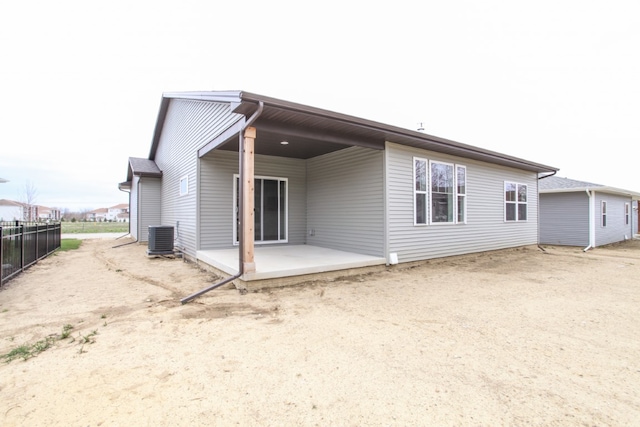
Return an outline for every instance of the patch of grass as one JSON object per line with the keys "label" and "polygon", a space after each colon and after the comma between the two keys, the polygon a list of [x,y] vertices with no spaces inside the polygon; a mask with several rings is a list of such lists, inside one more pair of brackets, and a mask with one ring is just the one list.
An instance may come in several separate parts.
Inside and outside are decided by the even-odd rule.
{"label": "patch of grass", "polygon": [[[20,358],[26,361],[27,360],[50,348],[56,341],[69,338],[71,329],[73,329],[73,325],[67,324],[63,326],[62,333],[58,335],[51,335],[33,344],[24,344],[18,347],[17,347],[5,354],[0,355],[0,359],[4,360],[7,363]],[[98,331],[94,331],[96,335]]]}
{"label": "patch of grass", "polygon": [[69,324],[67,324],[63,326],[63,330],[59,337],[59,339],[65,339],[69,337],[72,329],[73,329],[73,326]]}
{"label": "patch of grass", "polygon": [[82,240],[78,239],[62,239],[61,241],[61,245],[58,251],[62,251],[75,250],[79,248],[82,242]]}
{"label": "patch of grass", "polygon": [[66,234],[81,233],[118,233],[120,232],[124,234],[128,233],[129,229],[129,224],[124,222],[70,222],[66,221],[61,223],[62,228],[61,232]]}
{"label": "patch of grass", "polygon": [[88,343],[90,344],[95,343],[95,339],[93,337],[98,334],[97,330],[93,330],[90,334],[86,335],[81,335],[80,333],[80,342],[83,344]]}

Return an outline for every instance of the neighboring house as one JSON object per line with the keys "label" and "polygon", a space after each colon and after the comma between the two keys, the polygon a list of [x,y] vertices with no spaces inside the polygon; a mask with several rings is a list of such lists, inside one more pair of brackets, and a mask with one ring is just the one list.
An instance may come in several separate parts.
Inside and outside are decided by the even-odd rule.
{"label": "neighboring house", "polygon": [[0,202],[0,221],[31,221],[60,220],[60,210],[38,205],[28,205],[24,203],[6,199],[2,199]]}
{"label": "neighboring house", "polygon": [[125,222],[129,221],[129,204],[119,204],[108,208],[106,219],[110,221]]}
{"label": "neighboring house", "polygon": [[587,182],[553,176],[540,180],[540,240],[541,244],[579,246],[587,249],[629,239],[638,231],[637,204],[640,193]]}
{"label": "neighboring house", "polygon": [[87,221],[106,221],[107,219],[108,213],[108,209],[106,208],[99,208],[86,213],[85,217]]}
{"label": "neighboring house", "polygon": [[61,214],[60,210],[43,206],[37,206],[37,216],[38,220],[48,220],[59,221],[61,218]]}
{"label": "neighboring house", "polygon": [[[140,242],[148,242],[150,225],[175,227],[175,245],[185,257],[205,263],[246,280],[253,280],[417,260],[538,244],[538,183],[541,176],[557,172],[556,168],[410,130],[251,93],[236,91],[232,92],[188,92],[163,94],[148,159],[129,158],[126,181],[119,184],[120,189],[130,192],[130,232]],[[319,260],[328,261],[321,265],[312,264]]]}
{"label": "neighboring house", "polygon": [[0,199],[0,221],[15,221],[17,220],[22,221],[24,218],[24,207],[22,203],[11,200],[5,199]]}
{"label": "neighboring house", "polygon": [[129,222],[129,213],[121,213],[116,216],[115,221],[120,222]]}

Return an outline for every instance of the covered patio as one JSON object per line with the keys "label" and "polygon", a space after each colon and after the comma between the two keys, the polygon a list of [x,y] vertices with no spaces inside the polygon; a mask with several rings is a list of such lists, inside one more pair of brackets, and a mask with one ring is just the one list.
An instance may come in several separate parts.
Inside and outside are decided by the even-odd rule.
{"label": "covered patio", "polygon": [[[244,281],[255,281],[269,279],[287,278],[289,277],[384,265],[387,260],[383,257],[378,257],[331,249],[308,245],[278,245],[268,246],[255,246],[254,258],[256,267],[254,272],[246,273],[240,279]],[[229,275],[236,275],[239,270],[239,251],[237,247],[232,249],[202,250],[197,252],[197,259]]]}

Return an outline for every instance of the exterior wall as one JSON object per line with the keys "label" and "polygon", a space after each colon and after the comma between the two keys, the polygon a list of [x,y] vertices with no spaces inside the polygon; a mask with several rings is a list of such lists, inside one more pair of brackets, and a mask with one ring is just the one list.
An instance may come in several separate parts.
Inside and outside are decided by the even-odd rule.
{"label": "exterior wall", "polygon": [[[187,255],[194,257],[198,248],[197,223],[198,202],[197,198],[198,160],[197,150],[205,145],[239,119],[241,116],[231,113],[229,105],[207,102],[173,99],[170,103],[154,160],[163,173],[161,190],[160,223],[155,225],[175,226],[176,245],[181,247]],[[188,177],[188,193],[180,196],[180,180],[184,177]]]}
{"label": "exterior wall", "polygon": [[[625,240],[633,237],[632,224],[631,217],[629,225],[625,224],[624,208],[624,204],[629,203],[632,207],[632,201],[630,197],[621,196],[599,192],[596,191],[594,196],[595,208],[595,242],[596,246],[600,246]],[[602,227],[601,214],[601,201],[607,201],[607,223],[606,227]]]}
{"label": "exterior wall", "polygon": [[[214,150],[202,158],[200,162],[200,184],[200,250],[229,248],[233,247],[234,196],[233,191],[233,175],[239,173],[238,153],[229,151]],[[306,161],[299,159],[256,155],[254,175],[284,178],[288,178],[288,244],[304,244],[306,236]]]}
{"label": "exterior wall", "polygon": [[589,243],[589,198],[585,191],[577,192],[547,193],[540,194],[540,242],[544,244],[588,247]]}
{"label": "exterior wall", "polygon": [[[386,191],[388,202],[387,214],[388,220],[388,253],[397,253],[399,262],[404,262],[536,244],[538,240],[537,212],[538,208],[537,189],[537,177],[535,173],[408,147],[388,142],[385,159],[387,174]],[[467,190],[467,224],[455,224],[414,225],[414,197],[413,156],[439,161],[454,163],[466,166]],[[504,222],[504,184],[505,180],[526,184],[528,192],[528,220],[521,222]]]}
{"label": "exterior wall", "polygon": [[308,232],[307,241],[311,245],[375,256],[384,256],[384,232],[385,228],[384,207],[384,155],[383,151],[354,147],[345,149],[307,160],[307,228]]}
{"label": "exterior wall", "polygon": [[149,226],[162,225],[161,222],[161,196],[162,180],[157,178],[142,177],[139,181],[138,201],[139,205],[138,226],[138,242],[148,242]]}
{"label": "exterior wall", "polygon": [[23,220],[23,210],[22,206],[10,205],[2,205],[0,208],[0,221],[6,221]]}

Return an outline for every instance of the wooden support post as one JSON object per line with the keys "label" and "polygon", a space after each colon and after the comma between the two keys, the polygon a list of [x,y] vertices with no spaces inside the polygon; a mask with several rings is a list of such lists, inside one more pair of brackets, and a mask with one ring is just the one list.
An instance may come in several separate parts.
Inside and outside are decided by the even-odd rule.
{"label": "wooden support post", "polygon": [[243,184],[244,190],[242,196],[244,210],[243,214],[242,223],[243,232],[242,234],[243,242],[243,267],[244,273],[248,273],[255,272],[254,249],[254,243],[255,237],[254,232],[255,216],[254,195],[255,189],[254,160],[254,150],[256,134],[256,129],[253,127],[249,127],[244,131],[243,146],[243,162],[242,166],[243,170]]}

